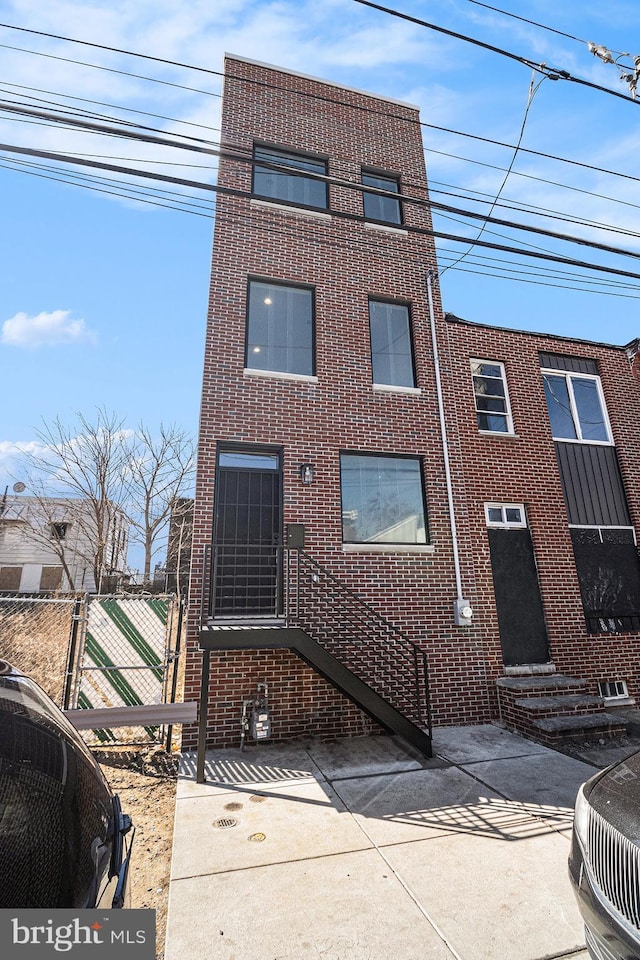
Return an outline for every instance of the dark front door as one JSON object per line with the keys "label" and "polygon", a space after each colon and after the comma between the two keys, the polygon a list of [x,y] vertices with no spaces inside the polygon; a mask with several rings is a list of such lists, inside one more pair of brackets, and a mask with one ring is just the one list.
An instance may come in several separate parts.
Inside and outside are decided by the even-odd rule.
{"label": "dark front door", "polygon": [[504,662],[506,666],[545,663],[549,660],[548,640],[531,536],[528,528],[501,529],[488,527],[488,532],[493,580],[499,630]]}
{"label": "dark front door", "polygon": [[214,590],[213,607],[215,616],[273,616],[280,612],[279,608],[281,505],[281,482],[280,461],[278,453],[235,451],[220,452],[217,472],[212,585]]}

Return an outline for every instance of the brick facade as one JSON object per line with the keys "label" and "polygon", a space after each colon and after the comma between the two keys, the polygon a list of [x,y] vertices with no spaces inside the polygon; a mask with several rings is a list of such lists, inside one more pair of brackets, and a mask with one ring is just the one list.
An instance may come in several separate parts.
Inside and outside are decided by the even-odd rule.
{"label": "brick facade", "polygon": [[[230,191],[218,193],[205,353],[193,541],[185,698],[198,698],[201,660],[198,636],[206,546],[212,542],[216,480],[216,452],[222,442],[252,444],[282,449],[283,522],[305,524],[307,552],[428,653],[433,717],[436,724],[484,723],[497,714],[495,681],[503,672],[483,511],[486,499],[526,501],[538,563],[553,656],[559,670],[585,669],[594,681],[604,665],[637,673],[632,638],[586,636],[559,478],[540,383],[537,350],[546,349],[536,337],[444,320],[434,279],[434,320],[438,327],[455,496],[461,582],[474,610],[472,626],[455,626],[453,614],[456,580],[427,291],[427,272],[436,270],[419,115],[415,108],[228,56],[225,71],[219,186]],[[207,745],[238,745],[242,702],[267,680],[276,738],[304,735],[340,736],[374,729],[363,713],[288,651],[214,653],[209,692]],[[428,513],[428,545],[409,549],[343,548],[340,451],[413,456],[421,459]],[[252,279],[309,285],[315,296],[315,376],[287,377],[245,370],[248,281]],[[252,198],[252,151],[255,143],[327,157],[330,199],[327,213]],[[416,373],[415,389],[380,389],[372,384],[368,297],[409,304]],[[505,362],[518,438],[478,436],[468,356],[490,356]],[[623,471],[629,487],[639,465],[628,411],[631,373],[623,350],[572,343],[566,348],[599,360],[611,418],[615,421]],[[402,194],[421,202],[403,202],[404,226],[394,229],[364,221],[360,184],[363,167],[398,175]],[[302,485],[298,466],[309,461],[315,466],[314,483]],[[196,729],[186,727],[182,738],[185,750],[196,747]],[[635,523],[640,506],[637,491],[630,503]]]}

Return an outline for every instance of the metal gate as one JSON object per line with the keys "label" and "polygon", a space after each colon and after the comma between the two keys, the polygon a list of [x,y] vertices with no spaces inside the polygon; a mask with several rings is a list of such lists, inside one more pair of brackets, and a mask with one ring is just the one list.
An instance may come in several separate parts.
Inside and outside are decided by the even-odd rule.
{"label": "metal gate", "polygon": [[[88,598],[77,639],[76,650],[71,652],[75,677],[70,706],[74,709],[86,709],[159,704],[172,700],[180,645],[181,610],[179,598],[172,596],[132,597],[107,597],[96,596]],[[162,740],[162,728],[149,726],[88,731],[84,738],[96,743],[135,743]]]}

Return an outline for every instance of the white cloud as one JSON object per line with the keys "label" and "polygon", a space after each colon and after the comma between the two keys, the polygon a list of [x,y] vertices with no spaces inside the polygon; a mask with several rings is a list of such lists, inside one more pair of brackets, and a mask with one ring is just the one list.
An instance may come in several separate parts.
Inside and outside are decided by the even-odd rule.
{"label": "white cloud", "polygon": [[24,312],[19,312],[3,323],[0,341],[7,345],[34,349],[39,347],[63,344],[95,343],[96,339],[95,334],[88,328],[84,319],[72,319],[70,310],[56,310],[49,312],[42,312],[32,317]]}

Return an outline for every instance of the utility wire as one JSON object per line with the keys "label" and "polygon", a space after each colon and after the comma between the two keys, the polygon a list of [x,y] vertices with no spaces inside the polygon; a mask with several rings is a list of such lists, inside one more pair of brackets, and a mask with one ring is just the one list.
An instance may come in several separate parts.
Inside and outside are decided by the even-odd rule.
{"label": "utility wire", "polygon": [[[470,218],[522,231],[534,233],[620,255],[640,258],[640,254],[610,245],[575,237],[562,233],[493,217],[441,203],[404,194],[400,195],[350,181],[318,174],[306,174],[314,179],[362,192],[373,192],[419,206],[463,215]],[[206,153],[248,164],[254,164],[253,157],[249,153],[242,154],[211,148],[204,139],[181,134],[177,135],[191,142],[176,144],[165,136],[157,137],[155,129],[142,125],[126,125],[123,131],[79,119],[65,117],[63,122],[91,132],[106,132],[111,135],[117,135],[148,143],[177,147],[181,149]],[[23,107],[0,101],[0,109],[43,119],[58,120],[56,114],[45,111]],[[291,170],[287,166],[269,161],[261,161],[261,166],[289,174]],[[132,130],[130,126],[138,126],[142,133]],[[2,148],[12,150],[8,145]],[[110,169],[109,165],[105,165],[105,169]]]}
{"label": "utility wire", "polygon": [[[524,135],[528,114],[534,98],[541,85],[544,81],[545,77],[542,78],[537,85],[534,85],[534,73],[532,72],[527,101],[518,139],[512,157],[496,195],[487,214],[487,218],[482,225],[476,239],[481,237],[490,218],[493,213],[515,163]],[[466,255],[473,250],[473,243],[464,254],[460,256],[458,260],[446,267],[445,270],[455,266],[465,259]]]}
{"label": "utility wire", "polygon": [[[64,162],[108,170],[122,174],[140,176],[146,178],[209,191],[232,197],[251,198],[251,193],[247,191],[219,185],[205,184],[199,182],[148,171],[140,171],[85,159],[65,157]],[[516,248],[477,239],[476,244],[487,247],[538,259],[594,270],[601,272],[640,280],[640,274],[618,268],[595,264],[557,255],[532,251],[523,251]],[[40,157],[44,159],[60,160],[61,156],[54,152],[0,143],[0,151]],[[437,237],[456,242],[468,242],[463,238],[429,228],[410,225],[406,225],[402,228],[409,234],[421,236]],[[561,238],[590,247],[609,250],[636,259],[640,259],[640,254],[608,247],[593,242],[565,236]],[[332,217],[349,221],[363,223],[367,222],[363,216],[342,211],[331,210]],[[518,225],[518,229],[527,229],[531,232],[540,232],[534,228]],[[457,210],[446,206],[445,210]]]}
{"label": "utility wire", "polygon": [[513,53],[497,46],[439,26],[401,12],[397,10],[374,3],[369,0],[353,0],[355,2],[387,14],[468,43],[498,54],[528,67],[553,80],[565,80],[603,92],[631,103],[640,105],[640,100],[631,99],[626,95],[582,78],[574,77],[567,70],[548,67],[545,63],[536,63],[528,58]]}
{"label": "utility wire", "polygon": [[570,34],[546,25],[487,4],[478,0],[466,0],[468,2],[478,6],[534,26],[586,45],[587,41],[582,40]]}

